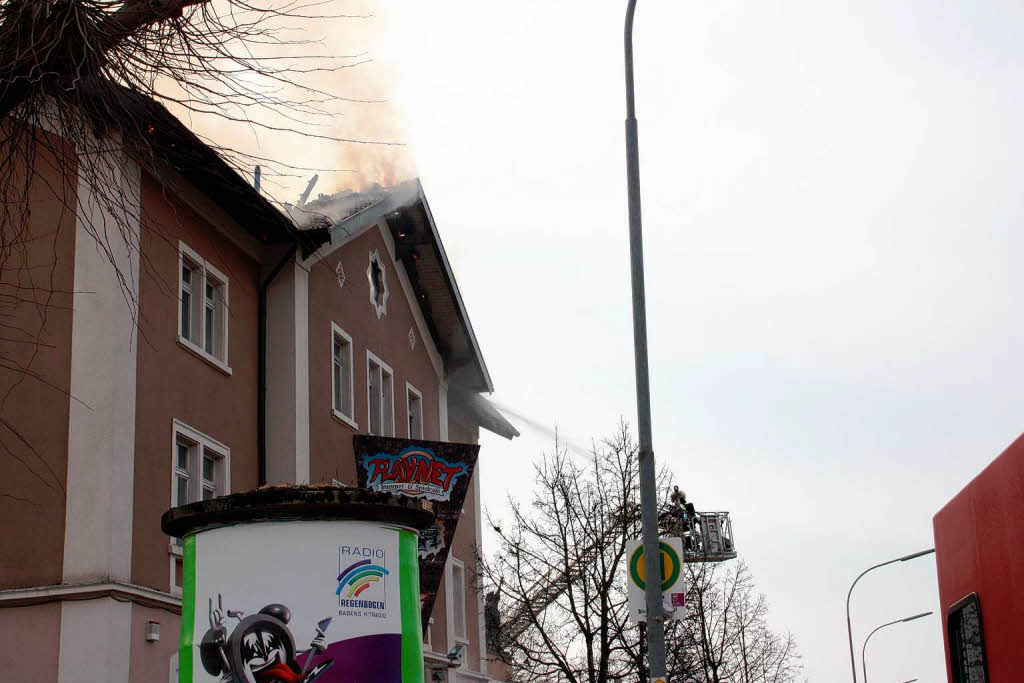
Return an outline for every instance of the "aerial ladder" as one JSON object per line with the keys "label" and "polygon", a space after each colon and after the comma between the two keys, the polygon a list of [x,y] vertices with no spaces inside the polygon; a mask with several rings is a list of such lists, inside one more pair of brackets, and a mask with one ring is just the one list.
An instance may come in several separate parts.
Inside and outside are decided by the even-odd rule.
{"label": "aerial ladder", "polygon": [[[720,562],[737,558],[729,511],[698,512],[678,487],[674,487],[670,506],[659,514],[659,527],[663,535],[684,538],[684,562]],[[527,593],[533,598],[502,620],[498,608],[498,591],[487,594],[485,612],[489,642],[497,643],[503,640],[514,640],[527,630],[535,618],[581,577],[585,561],[571,563],[566,567],[554,568],[535,583]],[[584,561],[593,553],[599,552],[621,532],[617,525],[609,525],[608,529],[599,541],[591,545],[581,556]],[[500,629],[500,639],[497,633],[491,632]]]}

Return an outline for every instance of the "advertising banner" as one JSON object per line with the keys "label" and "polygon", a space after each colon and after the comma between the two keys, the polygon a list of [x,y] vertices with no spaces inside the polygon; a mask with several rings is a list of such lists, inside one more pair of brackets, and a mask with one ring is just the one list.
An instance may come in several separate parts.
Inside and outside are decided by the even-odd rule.
{"label": "advertising banner", "polygon": [[[680,538],[669,537],[659,539],[660,555],[660,574],[663,597],[663,608],[666,619],[680,619],[686,616],[685,599],[686,595],[685,578],[683,567],[683,544]],[[649,575],[645,564],[642,539],[628,540],[626,545],[627,571],[627,605],[629,617],[632,621],[644,622],[647,618],[645,594],[646,582]]]}
{"label": "advertising banner", "polygon": [[420,683],[423,675],[416,532],[382,523],[362,521],[296,520],[245,523],[202,531],[185,537],[181,637],[179,655],[179,683]]}
{"label": "advertising banner", "polygon": [[445,564],[471,480],[480,445],[358,435],[354,435],[354,447],[359,486],[377,491],[426,499],[432,502],[435,518],[434,525],[420,532],[419,547],[421,606],[423,624],[427,623],[443,577]]}

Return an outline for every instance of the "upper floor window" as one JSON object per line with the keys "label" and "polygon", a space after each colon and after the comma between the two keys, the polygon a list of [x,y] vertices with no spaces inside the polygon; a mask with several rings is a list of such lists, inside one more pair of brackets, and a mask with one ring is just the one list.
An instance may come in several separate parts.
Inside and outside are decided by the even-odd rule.
{"label": "upper floor window", "polygon": [[332,322],[332,410],[334,415],[354,428],[358,427],[354,418],[354,399],[353,350],[352,338],[337,325]]}
{"label": "upper floor window", "polygon": [[369,434],[381,436],[394,436],[393,381],[393,373],[392,369],[371,352],[367,351],[367,383],[368,405],[368,430]]}
{"label": "upper floor window", "polygon": [[407,406],[407,425],[408,429],[407,434],[409,438],[414,439],[423,438],[423,405],[422,394],[412,385],[406,382]]}
{"label": "upper floor window", "polygon": [[228,279],[187,245],[181,242],[179,246],[179,293],[180,303],[178,333],[179,341],[188,348],[225,370],[231,371],[227,366],[228,358]]}

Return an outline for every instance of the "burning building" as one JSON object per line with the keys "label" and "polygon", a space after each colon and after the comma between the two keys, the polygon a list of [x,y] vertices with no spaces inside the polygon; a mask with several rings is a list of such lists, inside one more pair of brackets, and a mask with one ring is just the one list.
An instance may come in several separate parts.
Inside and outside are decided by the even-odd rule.
{"label": "burning building", "polygon": [[[125,218],[131,235],[108,252],[100,249],[84,215],[90,205],[89,188],[65,178],[75,211],[63,211],[44,169],[32,191],[31,244],[24,264],[9,262],[0,277],[9,291],[19,288],[19,275],[43,264],[54,272],[54,304],[40,327],[41,342],[30,354],[10,339],[0,343],[31,372],[26,376],[0,369],[6,400],[3,419],[21,438],[0,461],[0,524],[0,667],[11,680],[73,682],[176,681],[182,579],[182,547],[160,531],[160,516],[166,509],[271,483],[357,483],[352,436],[366,434],[476,443],[481,427],[511,438],[518,434],[482,396],[494,387],[420,182],[323,197],[283,214],[160,105],[136,102],[135,117],[147,121],[159,167],[129,154],[115,160],[137,213]],[[433,612],[425,625],[426,666],[449,682],[488,681],[482,598],[474,584],[475,549],[481,538],[479,477],[488,470],[484,452],[472,478]],[[14,307],[6,323],[38,324],[39,306],[30,301]],[[128,287],[137,309],[125,305],[121,288]]]}

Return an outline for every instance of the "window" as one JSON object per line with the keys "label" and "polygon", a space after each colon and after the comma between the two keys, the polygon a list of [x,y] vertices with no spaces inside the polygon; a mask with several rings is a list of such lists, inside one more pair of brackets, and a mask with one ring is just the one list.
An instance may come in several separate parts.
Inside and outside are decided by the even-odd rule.
{"label": "window", "polygon": [[452,558],[451,565],[451,590],[452,600],[450,609],[452,610],[451,621],[456,639],[466,640],[466,626],[465,579],[465,570],[462,562]]}
{"label": "window", "polygon": [[228,300],[228,279],[184,243],[179,243],[180,285],[179,340],[184,346],[224,370],[228,371],[228,327],[227,322]]}
{"label": "window", "polygon": [[[181,506],[227,494],[229,490],[229,449],[224,445],[176,420],[173,423],[173,436],[171,506]],[[171,541],[171,592],[180,592],[182,575],[181,540],[176,538]]]}
{"label": "window", "polygon": [[407,434],[410,439],[416,439],[423,438],[423,427],[422,394],[415,387],[406,382],[407,404],[407,425],[408,429]]}
{"label": "window", "polygon": [[225,479],[225,453],[210,441],[196,439],[187,434],[193,430],[184,429],[176,431],[173,505],[180,506],[201,500],[208,500],[219,495],[223,495],[227,490]]}
{"label": "window", "polygon": [[393,370],[373,354],[367,350],[368,430],[371,435],[386,436],[394,436],[393,391]]}
{"label": "window", "polygon": [[980,603],[976,594],[971,594],[954,605],[949,611],[947,619],[947,628],[949,639],[949,650],[953,683],[987,683],[988,679],[984,636]]}
{"label": "window", "polygon": [[386,314],[386,306],[389,294],[385,273],[384,265],[377,250],[369,253],[369,264],[366,272],[369,286],[370,302],[376,313],[378,319]]}
{"label": "window", "polygon": [[354,428],[359,428],[354,419],[354,387],[352,338],[334,323],[332,323],[332,411],[335,416]]}

